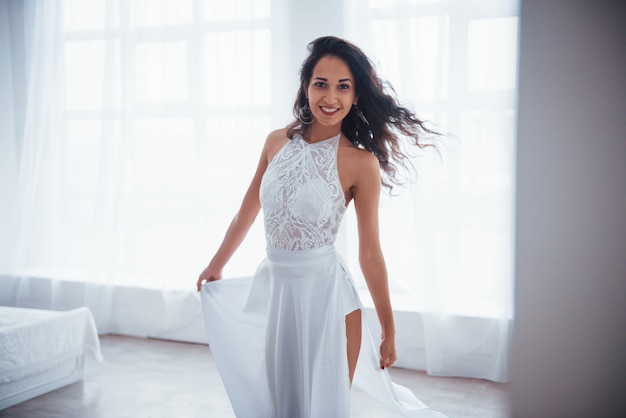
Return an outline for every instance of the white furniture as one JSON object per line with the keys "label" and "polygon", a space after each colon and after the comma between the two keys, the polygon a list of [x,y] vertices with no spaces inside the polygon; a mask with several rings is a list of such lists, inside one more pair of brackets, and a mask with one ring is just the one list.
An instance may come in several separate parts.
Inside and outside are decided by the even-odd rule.
{"label": "white furniture", "polygon": [[89,354],[99,361],[102,361],[98,336],[91,312],[85,307],[67,311],[54,311],[0,306],[0,410],[80,380],[83,376],[83,364],[85,354]]}

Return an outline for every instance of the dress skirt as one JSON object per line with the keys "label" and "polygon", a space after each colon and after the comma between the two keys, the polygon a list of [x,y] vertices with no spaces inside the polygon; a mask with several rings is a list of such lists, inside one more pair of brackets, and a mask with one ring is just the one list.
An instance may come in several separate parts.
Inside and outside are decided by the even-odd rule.
{"label": "dress skirt", "polygon": [[[200,293],[209,345],[237,418],[350,418],[350,391],[345,324],[345,316],[356,309],[362,309],[362,304],[343,261],[332,245],[305,251],[282,251],[270,250],[253,277],[221,280],[204,284]],[[406,416],[421,417],[446,417],[443,413],[426,408],[408,389],[391,382],[387,370],[380,370],[378,349],[363,318],[361,350],[353,384]]]}

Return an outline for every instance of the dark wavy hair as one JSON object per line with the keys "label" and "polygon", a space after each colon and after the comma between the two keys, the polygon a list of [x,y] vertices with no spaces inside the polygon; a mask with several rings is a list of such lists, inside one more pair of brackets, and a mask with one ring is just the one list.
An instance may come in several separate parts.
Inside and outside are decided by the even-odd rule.
{"label": "dark wavy hair", "polygon": [[307,104],[306,92],[311,80],[314,68],[320,59],[326,56],[336,56],[347,64],[354,78],[355,95],[358,99],[358,107],[368,123],[358,116],[354,105],[342,123],[342,132],[352,143],[373,153],[378,159],[382,172],[382,184],[390,190],[395,186],[406,183],[406,177],[400,177],[399,170],[411,172],[413,168],[408,156],[403,150],[403,137],[411,144],[423,149],[433,145],[422,140],[425,135],[438,135],[438,133],[426,127],[425,122],[421,120],[409,109],[400,105],[392,86],[379,78],[370,59],[356,45],[336,37],[329,36],[316,39],[308,45],[309,55],[302,64],[300,75],[300,84],[293,110],[296,120],[289,125],[287,134],[290,139],[297,134],[306,137],[311,126],[300,122],[301,109]]}

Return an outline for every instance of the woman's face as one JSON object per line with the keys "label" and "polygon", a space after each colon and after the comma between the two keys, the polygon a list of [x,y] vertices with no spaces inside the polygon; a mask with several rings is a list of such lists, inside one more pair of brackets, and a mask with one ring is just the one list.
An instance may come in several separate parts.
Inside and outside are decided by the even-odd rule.
{"label": "woman's face", "polygon": [[342,121],[348,114],[353,104],[356,102],[354,80],[353,76],[348,66],[344,61],[337,57],[328,55],[320,59],[313,70],[311,80],[307,89],[307,96],[310,108],[316,122],[327,127],[340,125]]}

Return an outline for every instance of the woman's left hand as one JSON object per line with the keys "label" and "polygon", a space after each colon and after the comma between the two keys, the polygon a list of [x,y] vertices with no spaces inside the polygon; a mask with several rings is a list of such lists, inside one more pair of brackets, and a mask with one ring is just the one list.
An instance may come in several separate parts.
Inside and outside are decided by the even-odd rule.
{"label": "woman's left hand", "polygon": [[392,366],[395,362],[397,358],[396,355],[395,342],[393,338],[384,338],[381,343],[380,350],[381,359],[380,357],[380,364],[381,370]]}

